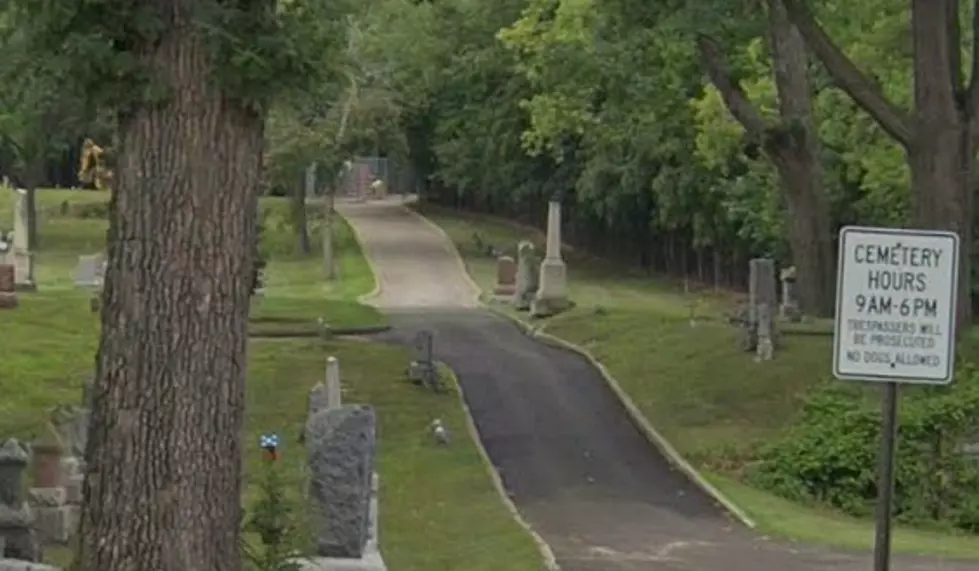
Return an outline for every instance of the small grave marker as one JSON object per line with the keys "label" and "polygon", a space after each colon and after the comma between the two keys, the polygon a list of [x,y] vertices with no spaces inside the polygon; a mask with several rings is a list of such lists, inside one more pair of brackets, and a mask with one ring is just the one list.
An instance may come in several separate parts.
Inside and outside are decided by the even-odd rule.
{"label": "small grave marker", "polygon": [[407,372],[409,380],[436,392],[441,391],[442,387],[433,353],[433,334],[429,331],[421,331],[415,337],[413,348],[413,357]]}

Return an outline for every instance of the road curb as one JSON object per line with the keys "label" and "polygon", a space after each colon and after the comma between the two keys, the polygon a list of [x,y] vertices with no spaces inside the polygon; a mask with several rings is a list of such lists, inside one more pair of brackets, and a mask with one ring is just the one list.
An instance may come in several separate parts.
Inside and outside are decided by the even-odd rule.
{"label": "road curb", "polygon": [[561,571],[552,550],[545,540],[538,534],[522,515],[517,507],[506,491],[498,471],[492,462],[483,444],[474,420],[465,398],[464,390],[455,373],[448,365],[440,362],[441,367],[447,371],[457,391],[459,403],[464,413],[468,435],[478,451],[487,473],[490,477],[503,505],[507,508],[512,518],[534,541],[548,571]]}
{"label": "road curb", "polygon": [[586,359],[598,372],[625,408],[631,420],[647,440],[656,447],[673,466],[682,472],[698,487],[733,517],[750,529],[756,528],[756,522],[739,506],[714,486],[675,449],[669,441],[656,430],[631,398],[601,362],[585,348],[540,330],[519,318],[502,311],[486,302],[481,289],[472,278],[465,263],[451,239],[442,228],[413,209],[404,207],[408,211],[439,232],[446,241],[461,270],[469,283],[477,292],[476,297],[479,305],[513,322],[527,334],[544,342],[578,354]]}

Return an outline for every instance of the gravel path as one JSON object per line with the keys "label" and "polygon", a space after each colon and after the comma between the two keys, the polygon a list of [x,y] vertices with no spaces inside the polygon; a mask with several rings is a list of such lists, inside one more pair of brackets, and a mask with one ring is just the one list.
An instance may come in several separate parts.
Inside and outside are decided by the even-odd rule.
{"label": "gravel path", "polygon": [[[369,302],[390,315],[394,330],[383,337],[393,342],[409,343],[419,330],[434,331],[436,357],[450,365],[458,375],[483,442],[506,487],[525,518],[551,546],[563,571],[869,571],[872,567],[870,554],[845,554],[769,541],[738,525],[666,461],[627,420],[627,414],[596,371],[581,356],[534,341],[513,324],[478,307],[473,287],[462,273],[453,246],[439,232],[405,209],[399,199],[361,204],[339,203],[336,208],[356,228],[381,283],[382,293]],[[892,571],[978,571],[979,564],[897,557]]]}

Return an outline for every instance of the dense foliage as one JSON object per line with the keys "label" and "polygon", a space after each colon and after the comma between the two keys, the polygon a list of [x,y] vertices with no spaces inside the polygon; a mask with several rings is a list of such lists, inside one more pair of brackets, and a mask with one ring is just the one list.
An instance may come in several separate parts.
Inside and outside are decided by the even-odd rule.
{"label": "dense foliage", "polygon": [[[541,225],[549,198],[565,204],[565,240],[626,264],[724,287],[744,287],[748,258],[764,255],[801,267],[805,310],[825,316],[832,300],[832,235],[844,224],[929,226],[956,229],[969,240],[971,222],[978,89],[974,80],[971,29],[950,21],[928,41],[913,41],[910,19],[943,7],[968,22],[972,8],[951,0],[813,1],[810,7],[835,44],[863,73],[840,74],[796,0],[729,0],[642,2],[635,0],[415,0],[232,2],[201,0],[199,19],[218,62],[216,82],[265,114],[267,187],[295,196],[294,220],[307,247],[304,172],[312,166],[319,187],[331,187],[344,161],[354,155],[382,155],[414,170],[427,201]],[[9,0],[0,6],[0,171],[18,176],[29,186],[69,182],[50,165],[77,164],[77,151],[86,136],[111,146],[117,122],[134,102],[166,96],[154,80],[136,68],[124,47],[159,35],[160,7],[133,14],[128,0],[60,1]],[[824,501],[854,514],[866,511],[873,488],[877,412],[857,399],[828,390],[813,397],[797,429],[765,451],[752,481],[791,498]],[[906,404],[899,483],[902,518],[945,519],[964,529],[979,530],[976,469],[957,453],[969,417],[979,412],[978,384],[968,371],[969,382],[949,393],[913,399]],[[949,142],[967,157],[946,184],[926,168]],[[963,36],[962,52],[935,56],[928,46],[945,46]],[[955,136],[949,140],[929,139],[932,124]]]}
{"label": "dense foliage", "polygon": [[[796,501],[828,504],[852,515],[867,516],[872,515],[877,493],[877,460],[879,448],[881,411],[853,390],[834,383],[811,395],[797,424],[780,439],[763,450],[760,462],[749,470],[748,477],[753,483]],[[930,522],[948,524],[974,533],[979,532],[979,459],[975,452],[975,419],[979,413],[979,375],[969,366],[960,372],[954,388],[907,395],[901,410],[895,489],[896,494],[895,513],[900,520],[913,523]]]}

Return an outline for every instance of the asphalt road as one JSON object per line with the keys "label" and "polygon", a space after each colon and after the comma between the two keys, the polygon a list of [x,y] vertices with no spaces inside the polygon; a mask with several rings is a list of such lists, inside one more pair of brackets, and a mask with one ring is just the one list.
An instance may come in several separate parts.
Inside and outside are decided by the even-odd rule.
{"label": "asphalt road", "polygon": [[[442,234],[402,207],[400,200],[357,204],[338,204],[338,209],[360,234],[383,289],[371,302],[390,316],[394,329],[382,337],[391,342],[410,344],[418,331],[433,331],[436,358],[449,364],[457,373],[484,446],[521,513],[552,548],[563,571],[871,571],[870,553],[842,553],[768,540],[741,526],[681,474],[639,433],[597,371],[579,355],[535,341],[513,324],[479,307],[472,287],[461,271],[454,248]],[[979,565],[932,559],[896,558],[891,571],[978,571]]]}

